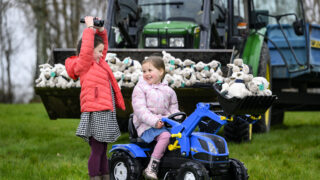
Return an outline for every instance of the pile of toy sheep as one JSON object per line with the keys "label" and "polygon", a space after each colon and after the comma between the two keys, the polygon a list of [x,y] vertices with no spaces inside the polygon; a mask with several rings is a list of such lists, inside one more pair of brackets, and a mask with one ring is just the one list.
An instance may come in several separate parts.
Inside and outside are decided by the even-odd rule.
{"label": "pile of toy sheep", "polygon": [[[221,66],[220,62],[213,60],[207,64],[200,61],[197,63],[189,59],[183,60],[174,57],[169,53],[163,51],[162,53],[165,64],[166,72],[165,79],[172,88],[191,87],[197,83],[206,84],[223,83],[221,93],[225,94],[228,97],[234,97],[242,98],[249,95],[272,95],[271,91],[268,89],[269,83],[264,77],[253,77],[253,75],[249,73],[249,67],[243,63],[242,59],[235,59],[233,63],[227,65],[230,72],[232,72],[231,76],[224,78],[222,75]],[[142,70],[140,62],[129,57],[126,58],[121,61],[115,53],[107,53],[106,60],[112,70],[120,88],[123,87],[133,88],[138,81],[140,76],[142,76]],[[39,65],[41,74],[37,80],[36,78],[36,87],[67,88],[76,87],[80,87],[80,83],[79,80],[75,81],[69,77],[63,64],[55,64],[53,68],[50,64],[43,64]]]}
{"label": "pile of toy sheep", "polygon": [[68,75],[64,65],[60,64],[55,64],[54,67],[49,64],[45,63],[47,64],[43,64],[39,65],[40,70],[40,74],[38,78],[35,80],[36,86],[37,87],[47,87],[54,88],[54,87],[66,89],[67,88],[76,87],[80,87],[80,81],[79,79],[75,81],[76,80],[71,79]]}
{"label": "pile of toy sheep", "polygon": [[[197,63],[188,59],[182,61],[181,59],[173,57],[172,55],[164,51],[162,52],[165,65],[166,75],[164,79],[168,82],[170,86],[174,88],[189,87],[194,85],[195,83],[212,84],[218,81],[221,82],[223,81],[222,72],[220,68],[221,66],[220,62],[214,60],[207,64],[206,64],[201,61]],[[140,62],[129,57],[125,58],[122,62],[114,53],[108,53],[106,59],[116,78],[120,86],[125,87],[134,87],[142,73],[141,66]]]}

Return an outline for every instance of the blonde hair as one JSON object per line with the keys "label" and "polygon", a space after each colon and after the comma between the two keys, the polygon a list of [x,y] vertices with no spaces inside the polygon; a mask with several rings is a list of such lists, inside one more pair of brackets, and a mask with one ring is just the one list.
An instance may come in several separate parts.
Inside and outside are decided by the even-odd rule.
{"label": "blonde hair", "polygon": [[142,61],[141,65],[145,64],[146,63],[151,63],[155,68],[159,70],[163,70],[163,75],[162,73],[161,81],[162,81],[165,75],[165,68],[164,59],[163,61],[162,57],[158,56],[151,56],[146,59]]}

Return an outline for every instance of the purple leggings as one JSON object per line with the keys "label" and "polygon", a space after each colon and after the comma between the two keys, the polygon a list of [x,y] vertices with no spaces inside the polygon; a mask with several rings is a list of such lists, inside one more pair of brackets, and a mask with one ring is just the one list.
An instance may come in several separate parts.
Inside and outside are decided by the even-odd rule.
{"label": "purple leggings", "polygon": [[91,154],[88,161],[88,166],[89,176],[93,177],[102,175],[109,174],[108,164],[107,153],[106,155],[107,147],[107,143],[98,141],[92,137],[90,137],[89,142],[89,144],[91,148]]}
{"label": "purple leggings", "polygon": [[157,142],[157,143],[151,156],[159,160],[163,157],[165,151],[169,143],[170,137],[171,136],[169,132],[162,132],[162,133],[155,138],[155,139]]}

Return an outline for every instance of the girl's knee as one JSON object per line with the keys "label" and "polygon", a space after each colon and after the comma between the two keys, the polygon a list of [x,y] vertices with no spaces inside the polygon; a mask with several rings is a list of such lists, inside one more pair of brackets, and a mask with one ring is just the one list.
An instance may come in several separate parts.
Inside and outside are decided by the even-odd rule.
{"label": "girl's knee", "polygon": [[164,132],[160,134],[160,138],[166,139],[170,139],[171,135],[169,132]]}

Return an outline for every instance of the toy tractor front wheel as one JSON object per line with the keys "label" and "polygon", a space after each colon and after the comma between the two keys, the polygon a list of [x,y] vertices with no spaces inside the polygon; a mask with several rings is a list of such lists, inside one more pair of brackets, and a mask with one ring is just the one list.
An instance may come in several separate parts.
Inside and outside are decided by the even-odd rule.
{"label": "toy tractor front wheel", "polygon": [[209,180],[209,177],[208,172],[204,166],[202,164],[194,162],[186,162],[181,165],[178,171],[177,180]]}
{"label": "toy tractor front wheel", "polygon": [[247,169],[242,162],[236,159],[232,158],[230,158],[230,163],[229,174],[231,178],[229,179],[236,180],[247,180],[249,177],[247,171]]}
{"label": "toy tractor front wheel", "polygon": [[135,180],[140,179],[141,166],[139,161],[138,160],[133,158],[126,153],[126,152],[119,151],[113,153],[110,162],[110,175],[111,179],[120,180]]}

